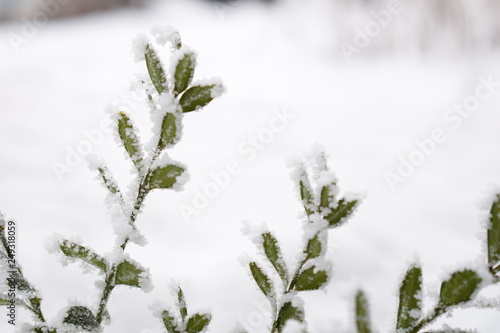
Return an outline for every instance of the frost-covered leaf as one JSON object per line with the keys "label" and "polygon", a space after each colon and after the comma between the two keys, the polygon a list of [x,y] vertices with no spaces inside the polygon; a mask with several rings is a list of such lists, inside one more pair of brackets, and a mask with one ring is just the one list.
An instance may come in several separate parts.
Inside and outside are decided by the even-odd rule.
{"label": "frost-covered leaf", "polygon": [[179,310],[182,320],[184,321],[188,314],[184,294],[181,288],[179,286],[178,291],[178,295],[177,293]]}
{"label": "frost-covered leaf", "polygon": [[57,333],[57,330],[54,328],[49,328],[45,326],[41,327],[35,327],[31,330],[35,333]]}
{"label": "frost-covered leaf", "polygon": [[123,112],[119,112],[118,117],[118,130],[119,136],[122,142],[125,149],[138,170],[140,170],[143,157],[142,149],[135,129],[132,122],[128,116]]}
{"label": "frost-covered leaf", "polygon": [[249,265],[251,273],[255,281],[265,296],[269,297],[273,297],[273,292],[271,282],[269,278],[262,270],[257,264],[256,262],[251,262]]}
{"label": "frost-covered leaf", "polygon": [[368,301],[363,291],[360,289],[356,295],[355,302],[355,312],[356,317],[355,318],[357,330],[358,333],[371,333],[371,327],[369,310]]}
{"label": "frost-covered leaf", "polygon": [[174,78],[174,93],[179,94],[186,90],[191,83],[193,78],[196,64],[196,55],[192,52],[187,52],[181,57],[176,65],[175,69]]}
{"label": "frost-covered leaf", "polygon": [[313,191],[310,184],[308,176],[306,170],[302,169],[301,174],[299,180],[299,185],[300,195],[305,211],[308,216],[312,215],[315,211],[315,203]]}
{"label": "frost-covered leaf", "polygon": [[194,86],[185,91],[182,95],[179,101],[182,108],[183,112],[189,112],[197,110],[205,106],[213,100],[216,96],[218,91],[222,89],[222,86],[218,84],[212,84],[210,85],[200,85]]}
{"label": "frost-covered leaf", "polygon": [[288,283],[288,272],[277,240],[270,232],[262,233],[263,241],[263,246],[266,256],[272,264],[276,270],[278,274],[284,283]]}
{"label": "frost-covered leaf", "polygon": [[74,306],[69,308],[64,319],[63,318],[63,323],[73,325],[87,332],[96,332],[99,328],[99,324],[96,319],[93,313],[87,308],[83,306]]}
{"label": "frost-covered leaf", "polygon": [[144,272],[144,269],[129,261],[125,260],[119,264],[116,271],[115,280],[115,284],[128,285],[128,286],[141,287],[141,276]]}
{"label": "frost-covered leaf", "polygon": [[340,199],[337,204],[337,207],[334,209],[325,217],[328,222],[330,227],[335,227],[340,225],[344,222],[347,217],[349,217],[356,207],[358,203],[358,200],[354,200],[350,201],[344,199]]}
{"label": "frost-covered leaf", "polygon": [[180,332],[177,326],[177,322],[176,318],[172,315],[170,313],[167,309],[162,312],[162,320],[166,329],[168,333],[180,333]]}
{"label": "frost-covered leaf", "polygon": [[466,270],[454,272],[451,276],[451,278],[441,284],[440,297],[440,304],[446,307],[469,301],[474,293],[477,289],[482,280],[478,274],[474,271],[466,269]]}
{"label": "frost-covered leaf", "polygon": [[167,147],[175,144],[178,140],[178,128],[177,124],[176,115],[172,113],[167,113],[163,119],[162,124],[160,137],[158,145],[159,149],[162,150]]}
{"label": "frost-covered leaf", "polygon": [[18,291],[22,293],[31,294],[37,291],[30,285],[30,284],[19,272],[15,271],[16,272],[9,273],[9,274],[6,281],[9,286],[14,283],[17,290]]}
{"label": "frost-covered leaf", "polygon": [[320,197],[320,207],[324,208],[328,208],[333,205],[335,199],[332,188],[336,184],[330,184],[332,185],[323,186],[321,190]]}
{"label": "frost-covered leaf", "polygon": [[61,250],[67,257],[80,259],[86,263],[95,267],[105,272],[107,271],[107,267],[106,260],[102,257],[95,253],[89,249],[76,243],[72,242],[68,240],[63,240],[59,242],[59,246]]}
{"label": "frost-covered leaf", "polygon": [[488,260],[489,266],[492,268],[500,264],[500,195],[496,195],[496,199],[492,205],[490,213],[490,223],[487,234]]}
{"label": "frost-covered leaf", "polygon": [[285,326],[287,321],[292,319],[301,322],[303,322],[304,318],[304,314],[303,310],[297,307],[293,306],[292,302],[285,302],[281,308],[278,313],[278,319],[277,317],[276,324],[277,332],[282,332],[282,331]]}
{"label": "frost-covered leaf", "polygon": [[119,189],[116,182],[109,171],[106,166],[102,166],[97,168],[98,171],[105,187],[113,194],[117,194],[121,196]]}
{"label": "frost-covered leaf", "polygon": [[0,298],[0,306],[4,306],[12,304],[11,303],[7,296],[5,295],[1,295]]}
{"label": "frost-covered leaf", "polygon": [[154,169],[152,173],[151,177],[149,181],[150,189],[167,189],[171,188],[176,184],[177,178],[184,173],[185,169],[177,165],[168,165]]}
{"label": "frost-covered leaf", "polygon": [[199,333],[203,331],[209,324],[211,320],[211,315],[209,314],[204,314],[196,313],[188,319],[186,326],[186,333]]}
{"label": "frost-covered leaf", "polygon": [[309,239],[306,249],[306,253],[308,258],[311,259],[319,257],[321,253],[322,249],[322,245],[321,240],[319,234],[316,234],[313,238]]}
{"label": "frost-covered leaf", "polygon": [[146,48],[145,58],[148,71],[152,82],[159,94],[161,94],[167,90],[167,82],[165,72],[159,59],[157,53],[152,46],[148,44]]}
{"label": "frost-covered leaf", "polygon": [[400,288],[399,299],[399,304],[397,318],[397,329],[407,329],[415,326],[419,319],[421,308],[422,284],[422,268],[415,266],[411,266],[406,273]]}
{"label": "frost-covered leaf", "polygon": [[328,280],[328,272],[324,270],[316,270],[316,266],[313,266],[300,273],[295,284],[294,289],[298,291],[312,290],[316,290],[321,288]]}

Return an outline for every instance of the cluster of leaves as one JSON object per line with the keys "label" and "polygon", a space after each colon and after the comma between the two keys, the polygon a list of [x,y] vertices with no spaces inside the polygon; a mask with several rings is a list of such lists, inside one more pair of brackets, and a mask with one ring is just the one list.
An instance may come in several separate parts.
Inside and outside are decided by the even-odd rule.
{"label": "cluster of leaves", "polygon": [[[103,183],[127,220],[127,233],[119,236],[119,242],[113,250],[113,259],[99,254],[87,247],[67,239],[60,239],[57,244],[58,251],[71,261],[81,262],[94,269],[104,277],[99,301],[94,309],[79,305],[69,306],[64,313],[61,324],[80,332],[98,332],[109,318],[107,303],[115,287],[122,286],[145,288],[148,280],[148,270],[124,253],[129,242],[138,242],[136,221],[148,193],[156,189],[172,189],[179,185],[186,172],[185,167],[166,158],[166,149],[174,146],[180,139],[180,127],[183,114],[202,108],[213,100],[223,87],[218,83],[192,84],[196,65],[196,55],[191,51],[183,47],[180,37],[171,42],[174,54],[171,60],[173,73],[168,76],[153,45],[148,42],[143,51],[150,82],[143,82],[150,105],[162,117],[157,120],[159,130],[153,148],[149,151],[141,144],[137,130],[129,115],[124,112],[116,113],[116,129],[120,142],[134,167],[138,184],[130,197],[125,196],[105,164],[100,163],[96,168]],[[304,242],[299,258],[292,269],[286,264],[277,238],[269,231],[260,232],[257,237],[265,259],[274,272],[268,273],[261,262],[251,261],[248,268],[258,288],[269,301],[271,308],[270,333],[282,333],[291,319],[305,324],[305,315],[299,293],[318,290],[326,286],[331,276],[326,254],[329,230],[339,227],[349,219],[360,202],[358,198],[340,197],[335,178],[328,168],[324,154],[320,154],[316,159],[314,180],[317,185],[314,189],[304,164],[299,164],[296,171],[297,188],[305,211]],[[422,269],[418,264],[411,265],[406,272],[399,289],[399,304],[395,327],[397,333],[420,333],[438,318],[458,307],[475,306],[472,302],[479,291],[490,283],[500,283],[500,193],[492,204],[487,232],[487,256],[488,278],[469,268],[453,272],[448,279],[441,283],[438,303],[434,304],[429,314],[423,314]],[[33,314],[35,319],[31,332],[40,333],[57,333],[58,328],[49,326],[42,312],[40,293],[28,282],[15,258],[15,254],[7,239],[6,222],[0,214],[0,262],[8,273],[5,283],[8,288],[15,289],[15,301]],[[207,329],[211,320],[210,313],[196,313],[189,315],[183,290],[177,287],[177,311],[161,310],[161,317],[165,330],[169,333],[201,333]],[[360,289],[355,296],[355,323],[358,333],[372,333],[373,329],[370,320],[368,300],[364,292]],[[4,294],[0,296],[0,305],[9,305],[11,297]],[[466,332],[458,329],[452,332]]]}
{"label": "cluster of leaves", "polygon": [[[486,234],[487,244],[487,255],[486,262],[490,276],[486,277],[481,275],[473,269],[467,268],[453,272],[449,278],[441,283],[438,303],[433,305],[433,311],[425,316],[423,312],[422,269],[418,264],[411,265],[406,272],[399,289],[399,302],[396,325],[396,332],[401,333],[420,333],[442,315],[449,313],[458,307],[466,308],[476,306],[472,302],[479,291],[490,283],[500,283],[500,193],[496,198],[491,207],[488,226]],[[358,333],[373,333],[369,317],[368,302],[364,293],[361,289],[357,294],[355,300],[356,324]],[[448,329],[433,331],[435,333],[445,333],[451,331]],[[466,333],[466,330],[454,329],[453,332]]]}
{"label": "cluster of leaves", "polygon": [[[163,164],[157,161],[162,157],[169,162],[165,150],[175,145],[180,139],[182,114],[202,108],[214,99],[223,88],[219,83],[192,85],[196,64],[196,56],[192,51],[183,48],[179,36],[173,43],[171,40],[174,55],[170,58],[174,71],[169,78],[152,43],[147,44],[144,51],[144,57],[147,67],[151,85],[156,91],[146,88],[146,93],[153,112],[162,113],[156,145],[146,156],[144,147],[140,142],[138,132],[129,116],[124,112],[117,112],[116,130],[121,143],[135,168],[138,186],[132,195],[132,202],[128,202],[105,164],[100,163],[96,168],[104,185],[115,200],[128,223],[126,236],[120,235],[118,243],[113,251],[113,261],[78,243],[66,239],[58,240],[58,250],[71,261],[80,261],[95,269],[103,275],[104,279],[99,302],[94,310],[80,305],[68,307],[62,320],[62,325],[82,332],[96,332],[100,330],[103,323],[110,319],[106,307],[113,290],[120,285],[147,289],[148,270],[125,254],[127,244],[136,240],[138,234],[135,223],[144,201],[149,192],[156,189],[171,189],[178,185],[186,170],[180,163],[170,162]],[[16,303],[22,305],[36,316],[32,331],[54,333],[58,330],[46,322],[41,310],[41,298],[36,290],[25,280],[19,265],[16,265],[15,280],[6,283],[14,283],[18,293]],[[187,311],[184,306],[181,310],[182,318],[182,325],[176,325],[164,318],[164,324],[169,332],[185,332],[194,333],[201,332],[209,323],[211,316],[196,314],[186,319]],[[4,251],[0,251],[2,262],[6,265],[8,259],[13,257],[5,243],[4,223],[2,219],[0,231]],[[0,300],[0,304],[8,306],[9,299],[4,295]],[[179,296],[185,304],[180,288]],[[143,82],[147,88],[148,82]]]}
{"label": "cluster of leaves", "polygon": [[179,316],[174,315],[171,311],[165,309],[162,313],[162,319],[165,327],[168,333],[200,333],[207,328],[211,320],[211,315],[208,313],[196,313],[190,316],[189,317],[183,290],[178,286],[177,297],[178,302],[177,304]]}
{"label": "cluster of leaves", "polygon": [[271,333],[281,333],[289,320],[304,322],[304,312],[297,294],[300,292],[317,290],[325,286],[329,280],[331,273],[325,261],[328,230],[342,225],[351,215],[359,203],[359,199],[337,198],[338,189],[335,178],[328,169],[324,154],[320,154],[317,161],[317,173],[318,191],[319,195],[315,195],[305,168],[301,163],[296,171],[299,191],[307,218],[305,228],[305,245],[300,258],[293,272],[288,269],[275,236],[269,231],[262,232],[259,236],[262,249],[268,262],[274,267],[275,273],[281,282],[281,287],[276,287],[272,279],[256,261],[250,262],[248,266],[252,276],[259,288],[270,302],[273,315]]}

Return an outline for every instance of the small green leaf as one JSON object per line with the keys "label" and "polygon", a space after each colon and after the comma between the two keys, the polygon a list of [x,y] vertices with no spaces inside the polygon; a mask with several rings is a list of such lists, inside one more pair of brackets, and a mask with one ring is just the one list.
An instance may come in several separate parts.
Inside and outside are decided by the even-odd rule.
{"label": "small green leaf", "polygon": [[102,257],[90,250],[76,243],[72,242],[68,240],[63,240],[58,244],[61,250],[67,257],[76,258],[81,260],[88,264],[93,266],[105,272],[107,271],[107,267],[106,260]]}
{"label": "small green leaf", "polygon": [[158,146],[160,150],[162,150],[167,147],[175,144],[178,140],[178,132],[176,116],[172,113],[167,113],[164,117],[162,123],[161,132],[159,141]]}
{"label": "small green leaf", "polygon": [[16,289],[20,293],[24,293],[32,297],[36,291],[30,284],[22,275],[19,271],[9,270],[7,272],[6,279],[4,280],[7,286],[11,289]]}
{"label": "small green leaf", "polygon": [[294,287],[295,290],[299,291],[312,290],[316,290],[322,287],[328,280],[328,272],[324,270],[320,270],[316,271],[316,267],[312,266],[301,273],[298,278]]}
{"label": "small green leaf", "polygon": [[400,287],[399,304],[397,318],[397,329],[401,329],[405,330],[415,326],[420,318],[415,314],[420,314],[421,308],[422,284],[422,268],[415,266],[413,266],[408,269]]}
{"label": "small green leaf", "polygon": [[199,333],[203,331],[209,324],[211,320],[211,315],[209,314],[202,314],[196,313],[188,319],[186,326],[186,333]]}
{"label": "small green leaf", "polygon": [[110,192],[110,193],[119,195],[121,197],[120,191],[115,181],[111,175],[107,167],[106,166],[102,166],[98,168],[99,173],[103,182],[103,183]]}
{"label": "small green leaf", "polygon": [[185,299],[184,294],[181,288],[179,286],[178,291],[178,303],[179,309],[181,316],[182,320],[184,321],[187,316],[188,312],[187,311],[186,303]]}
{"label": "small green leaf", "polygon": [[63,323],[73,325],[87,332],[97,332],[100,326],[95,317],[93,313],[87,308],[83,306],[74,306],[69,308],[64,319],[63,318]]}
{"label": "small green leaf", "polygon": [[125,260],[119,264],[116,271],[115,280],[115,284],[127,285],[129,286],[140,287],[141,274],[145,271],[132,262]]}
{"label": "small green leaf", "polygon": [[181,93],[188,88],[192,81],[194,74],[196,63],[196,58],[194,52],[187,52],[179,60],[176,66],[174,77],[174,91],[176,95]]}
{"label": "small green leaf", "polygon": [[255,281],[259,287],[263,294],[269,298],[274,297],[271,282],[269,278],[262,270],[257,264],[256,262],[251,262],[249,265],[252,275]]}
{"label": "small green leaf", "polygon": [[368,301],[363,291],[359,290],[356,296],[355,302],[356,302],[355,306],[356,316],[355,320],[358,333],[371,333],[371,327],[369,311]]}
{"label": "small green leaf", "polygon": [[496,199],[492,205],[490,212],[490,223],[487,234],[488,248],[488,262],[491,269],[500,264],[500,194],[496,196]]}
{"label": "small green leaf", "polygon": [[352,213],[358,204],[358,200],[348,201],[344,199],[340,199],[337,204],[337,207],[334,209],[325,217],[328,222],[330,227],[335,227],[341,225]]}
{"label": "small green leaf", "polygon": [[277,320],[276,321],[276,325],[277,331],[281,333],[286,324],[287,320],[296,320],[300,322],[303,322],[304,318],[304,314],[303,310],[294,306],[293,306],[291,302],[285,302],[279,311]]}
{"label": "small green leaf", "polygon": [[151,177],[149,181],[150,189],[168,189],[173,187],[176,183],[178,177],[184,173],[185,169],[177,165],[168,165],[166,166],[157,168],[152,171]]}
{"label": "small green leaf", "polygon": [[212,84],[210,85],[198,86],[194,86],[185,91],[182,95],[179,101],[182,108],[183,112],[189,112],[197,110],[205,106],[213,100],[217,95],[213,93],[223,89],[219,84]]}
{"label": "small green leaf", "polygon": [[4,306],[9,305],[11,304],[10,300],[5,296],[7,295],[3,295],[1,296],[0,297],[0,306]]}
{"label": "small green leaf", "polygon": [[322,244],[318,233],[313,238],[309,239],[306,249],[305,253],[307,254],[308,259],[311,259],[319,257],[321,253],[322,249]]}
{"label": "small green leaf", "polygon": [[148,44],[146,48],[145,58],[148,71],[152,82],[159,94],[161,94],[167,90],[167,82],[165,72],[162,66],[158,56],[156,52],[152,46]]}
{"label": "small green leaf", "polygon": [[307,215],[309,216],[315,213],[316,207],[312,188],[311,187],[307,173],[304,169],[302,169],[299,181],[300,196],[305,210]]}
{"label": "small green leaf", "polygon": [[441,283],[440,298],[440,304],[446,307],[469,301],[474,293],[477,289],[482,280],[478,274],[474,271],[466,269],[462,271],[458,271],[452,274],[450,279]]}
{"label": "small green leaf", "polygon": [[128,116],[123,112],[119,112],[118,117],[118,130],[119,136],[122,142],[124,147],[137,169],[140,171],[143,157],[143,153],[134,127],[132,122]]}
{"label": "small green leaf", "polygon": [[170,314],[168,310],[164,310],[162,313],[162,318],[164,325],[167,330],[168,333],[180,333],[180,332],[177,326],[177,322],[176,318],[172,315]]}
{"label": "small green leaf", "polygon": [[332,189],[335,185],[334,182],[333,184],[325,186],[323,186],[321,191],[320,198],[320,207],[323,208],[329,208],[333,203],[335,199],[333,193],[334,193]]}
{"label": "small green leaf", "polygon": [[288,273],[278,242],[274,236],[270,232],[262,233],[263,241],[263,245],[266,256],[274,267],[276,271],[282,280],[286,284],[288,281]]}
{"label": "small green leaf", "polygon": [[57,330],[54,328],[49,328],[46,326],[42,326],[44,327],[34,327],[33,330],[34,333],[57,333]]}

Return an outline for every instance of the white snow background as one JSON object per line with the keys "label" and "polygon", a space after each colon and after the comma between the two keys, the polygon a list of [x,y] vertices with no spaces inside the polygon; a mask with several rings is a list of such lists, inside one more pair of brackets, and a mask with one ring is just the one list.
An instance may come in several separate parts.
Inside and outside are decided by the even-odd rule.
{"label": "white snow background", "polygon": [[[214,317],[209,332],[230,332],[240,322],[252,332],[267,332],[266,301],[238,259],[244,253],[256,257],[254,246],[241,232],[244,220],[256,226],[265,222],[275,231],[290,266],[300,247],[303,210],[285,162],[289,157],[307,152],[316,143],[322,143],[343,192],[363,192],[367,197],[348,224],[330,232],[328,256],[333,263],[333,277],[326,291],[303,292],[310,332],[354,332],[353,297],[358,288],[363,288],[369,297],[373,322],[378,332],[388,332],[394,327],[400,278],[413,260],[420,260],[430,301],[439,291],[439,283],[447,272],[484,259],[484,203],[493,184],[500,184],[500,88],[454,130],[443,118],[446,111],[475,93],[481,77],[500,81],[498,53],[486,52],[465,56],[412,55],[408,53],[355,56],[349,64],[328,31],[330,16],[314,1],[283,1],[273,6],[235,1],[228,7],[217,7],[197,1],[177,0],[160,2],[145,10],[126,10],[52,21],[16,53],[6,38],[0,38],[0,211],[18,223],[18,258],[28,279],[43,293],[43,310],[50,320],[72,298],[89,305],[95,304],[95,273],[83,275],[79,265],[62,266],[45,248],[44,242],[55,233],[68,237],[76,236],[102,254],[110,251],[115,240],[105,201],[106,191],[83,162],[59,180],[53,169],[53,162],[64,163],[69,151],[87,139],[83,132],[99,129],[106,105],[118,101],[124,106],[136,73],[145,73],[145,63],[134,63],[130,42],[137,33],[148,32],[155,23],[178,27],[184,42],[199,53],[195,79],[221,77],[228,91],[201,111],[184,115],[184,135],[170,157],[187,165],[191,178],[183,192],[156,191],[149,196],[137,225],[148,240],[146,247],[128,246],[127,253],[151,271],[155,288],[150,294],[128,287],[116,288],[108,306],[113,321],[104,332],[161,332],[163,327],[148,308],[157,299],[173,307],[174,299],[168,288],[170,279],[180,280],[191,312],[210,308]],[[414,141],[429,138],[434,129],[442,127],[447,137],[414,173],[392,191],[385,179],[386,172],[397,172],[400,156],[407,158],[417,147]],[[192,205],[194,197],[232,160],[241,168],[199,214],[187,221],[180,212],[181,205]],[[433,326],[439,328],[443,322],[463,328],[475,328],[484,333],[498,333],[499,310],[461,310]],[[110,134],[105,134],[103,142],[92,146],[92,153],[104,158],[124,189],[130,178],[131,165]],[[283,130],[261,145],[253,158],[238,151],[269,126],[276,113],[285,111],[295,116]],[[151,125],[145,103],[130,110],[145,143]],[[4,310],[0,308],[0,332],[13,332]],[[18,22],[0,25],[0,35],[21,31]],[[18,321],[31,321],[28,312],[19,311]],[[500,288],[489,288],[485,291],[497,298]]]}

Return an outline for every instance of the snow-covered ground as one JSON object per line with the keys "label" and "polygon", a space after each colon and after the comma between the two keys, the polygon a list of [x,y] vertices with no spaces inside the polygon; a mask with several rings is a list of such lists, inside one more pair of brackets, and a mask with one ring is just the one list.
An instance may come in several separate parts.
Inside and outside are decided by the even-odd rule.
{"label": "snow-covered ground", "polygon": [[[197,78],[220,76],[228,92],[201,112],[185,115],[184,135],[171,157],[188,165],[191,178],[183,192],[157,191],[150,196],[137,224],[150,243],[144,247],[128,246],[129,254],[151,270],[156,288],[149,295],[135,289],[117,288],[108,306],[113,320],[105,332],[160,332],[161,325],[147,307],[157,300],[174,305],[168,286],[171,278],[181,282],[191,311],[210,308],[214,317],[209,332],[229,332],[239,324],[253,332],[267,332],[267,303],[238,259],[243,254],[257,255],[252,243],[242,233],[243,220],[260,226],[265,221],[276,234],[290,263],[300,249],[302,212],[285,160],[306,151],[317,142],[323,145],[344,192],[365,192],[366,199],[348,224],[331,232],[328,255],[334,265],[334,276],[325,292],[311,292],[304,296],[310,332],[353,332],[353,296],[359,287],[369,295],[373,321],[379,332],[388,332],[394,325],[399,280],[409,263],[420,260],[430,300],[437,294],[440,280],[448,271],[484,259],[484,203],[493,184],[500,184],[500,70],[494,52],[465,58],[401,55],[368,56],[361,53],[348,62],[330,38],[322,38],[328,13],[285,2],[269,7],[252,3],[232,2],[229,6],[217,7],[196,1],[174,0],[140,11],[123,11],[50,22],[16,52],[6,37],[9,32],[20,33],[23,26],[12,23],[0,27],[0,211],[18,222],[18,257],[28,278],[43,292],[43,311],[51,318],[72,298],[93,306],[95,302],[94,274],[82,275],[79,265],[62,266],[43,244],[52,235],[77,236],[100,253],[110,251],[114,242],[110,218],[103,200],[107,194],[83,161],[69,153],[87,148],[105,159],[122,185],[129,181],[131,167],[106,127],[101,127],[106,104],[115,103],[130,109],[144,139],[148,137],[149,119],[147,108],[130,97],[129,87],[137,72],[145,72],[144,63],[134,63],[130,41],[138,32],[148,32],[153,24],[168,24],[179,28],[184,42],[199,52]],[[444,322],[485,333],[498,333],[499,310],[458,311]],[[240,165],[239,172],[217,188],[221,190],[203,203],[199,193],[232,163]],[[453,111],[456,104],[479,102],[470,113]],[[1,308],[0,332],[13,332]],[[54,165],[67,164],[69,158],[73,165],[63,174],[54,171]],[[418,164],[411,173],[402,161],[411,159]],[[103,140],[90,141],[88,133],[102,133]],[[27,312],[19,312],[18,321],[31,321]],[[184,210],[188,205],[198,210],[187,218]],[[489,288],[491,295],[499,296],[499,288]],[[271,130],[280,121],[280,130]]]}

